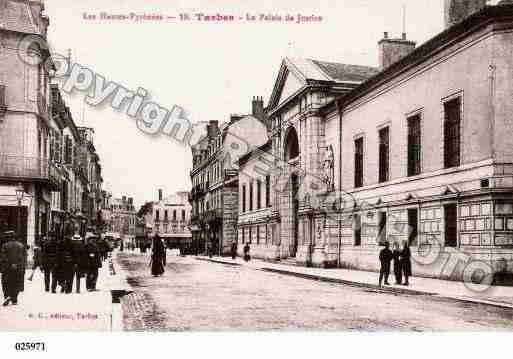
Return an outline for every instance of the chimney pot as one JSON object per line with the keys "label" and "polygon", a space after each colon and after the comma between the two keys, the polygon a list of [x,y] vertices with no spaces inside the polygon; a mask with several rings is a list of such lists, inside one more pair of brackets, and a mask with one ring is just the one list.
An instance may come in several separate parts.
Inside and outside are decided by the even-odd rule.
{"label": "chimney pot", "polygon": [[404,31],[402,34],[402,39],[405,40],[407,39],[407,35]]}
{"label": "chimney pot", "polygon": [[388,39],[388,32],[384,32],[384,39]]}

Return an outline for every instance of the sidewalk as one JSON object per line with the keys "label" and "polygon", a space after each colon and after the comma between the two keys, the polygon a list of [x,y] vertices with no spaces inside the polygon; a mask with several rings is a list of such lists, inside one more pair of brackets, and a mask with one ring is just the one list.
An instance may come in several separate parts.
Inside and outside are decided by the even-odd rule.
{"label": "sidewalk", "polygon": [[[268,262],[262,260],[254,259],[247,263],[240,258],[233,260],[231,258],[215,257],[211,258],[198,255],[195,259],[230,265],[238,265],[248,267],[253,269],[300,277],[309,279],[369,288],[380,289],[378,290],[406,294],[423,294],[436,296],[463,301],[484,304],[513,309],[513,287],[498,286],[494,286],[480,293],[467,288],[464,283],[429,278],[415,277],[410,277],[410,286],[406,287],[397,285],[378,287],[378,273],[362,271],[341,269],[331,269],[311,268]],[[393,274],[389,279],[393,280]],[[482,285],[480,289],[486,289]]]}
{"label": "sidewalk", "polygon": [[[6,307],[0,306],[0,331],[12,332],[17,331],[41,331],[45,332],[52,331],[109,331],[122,329],[120,307],[112,304],[111,289],[121,289],[123,283],[122,274],[111,275],[109,261],[107,260],[100,269],[97,286],[98,292],[87,292],[84,278],[81,282],[81,293],[63,294],[58,293],[52,294],[44,291],[44,277],[42,272],[37,269],[32,281],[25,280],[25,291],[20,294],[17,307],[10,305]],[[30,276],[33,270],[27,270],[26,279]],[[57,291],[61,291],[59,285]]]}

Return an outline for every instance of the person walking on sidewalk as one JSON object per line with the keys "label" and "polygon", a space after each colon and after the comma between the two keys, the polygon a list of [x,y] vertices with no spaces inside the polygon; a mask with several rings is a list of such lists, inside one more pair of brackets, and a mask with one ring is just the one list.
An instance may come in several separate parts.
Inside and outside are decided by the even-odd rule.
{"label": "person walking on sidewalk", "polygon": [[[81,278],[84,276],[86,263],[85,250],[84,242],[79,234],[75,234],[72,241],[73,255],[73,267],[72,282],[74,280],[76,284],[76,293],[80,293],[81,283]],[[71,282],[71,287],[73,286]]]}
{"label": "person walking on sidewalk", "polygon": [[408,241],[404,240],[403,243],[403,248],[401,254],[401,265],[403,273],[405,280],[404,285],[407,286],[409,285],[409,278],[412,274],[411,263],[411,252],[409,246]]}
{"label": "person walking on sidewalk", "polygon": [[47,241],[43,242],[42,249],[42,269],[44,273],[44,279],[45,291],[49,292],[51,287],[52,293],[56,293],[56,289],[58,281],[58,245],[55,233],[51,232],[49,236]]}
{"label": "person walking on sidewalk", "polygon": [[61,244],[59,256],[59,265],[61,280],[61,293],[65,293],[68,294],[72,292],[72,288],[74,271],[74,263],[73,248],[72,241],[70,236],[66,236]]}
{"label": "person walking on sidewalk", "polygon": [[24,281],[23,272],[24,274],[26,263],[26,250],[23,244],[16,240],[14,232],[10,232],[6,233],[7,238],[7,242],[3,244],[0,250],[0,269],[2,273],[2,285],[4,292],[4,301],[3,305],[6,306],[10,303],[17,306],[18,300],[18,295],[22,287],[20,283],[20,278]]}
{"label": "person walking on sidewalk", "polygon": [[394,262],[393,266],[395,279],[395,284],[398,285],[402,284],[402,269],[401,256],[401,252],[399,242],[395,241],[393,245],[393,258]]}
{"label": "person walking on sidewalk", "polygon": [[234,241],[231,246],[231,252],[232,260],[235,260],[237,255],[237,243],[238,242]]}
{"label": "person walking on sidewalk", "polygon": [[389,278],[390,270],[390,265],[393,258],[393,254],[391,250],[389,248],[389,241],[385,242],[385,248],[380,251],[379,258],[381,266],[379,278],[379,285],[381,288],[383,280],[384,278],[384,283],[385,285],[389,285],[388,278]]}
{"label": "person walking on sidewalk", "polygon": [[251,258],[250,253],[250,248],[249,243],[246,243],[243,250],[244,254],[244,259],[246,262],[250,261]]}
{"label": "person walking on sidewalk", "polygon": [[86,289],[89,291],[97,291],[96,287],[98,276],[98,269],[102,266],[101,253],[98,247],[95,242],[95,237],[91,237],[86,239],[85,252],[87,257],[86,268]]}

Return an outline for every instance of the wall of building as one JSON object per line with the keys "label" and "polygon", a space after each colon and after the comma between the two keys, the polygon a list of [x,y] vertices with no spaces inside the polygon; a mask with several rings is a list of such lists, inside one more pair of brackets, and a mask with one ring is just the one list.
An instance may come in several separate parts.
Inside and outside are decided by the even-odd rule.
{"label": "wall of building", "polygon": [[491,158],[489,118],[489,66],[493,41],[490,37],[472,39],[470,43],[461,45],[459,51],[453,48],[445,57],[437,56],[421,69],[417,68],[402,76],[392,84],[375,91],[344,111],[343,124],[342,157],[343,189],[350,190],[354,189],[354,140],[356,136],[364,135],[364,186],[374,185],[378,183],[378,126],[390,126],[390,180],[405,178],[407,171],[407,129],[406,122],[408,115],[420,111],[422,118],[422,173],[427,173],[443,169],[443,101],[453,95],[461,95],[463,103],[462,130],[462,164],[470,164]]}

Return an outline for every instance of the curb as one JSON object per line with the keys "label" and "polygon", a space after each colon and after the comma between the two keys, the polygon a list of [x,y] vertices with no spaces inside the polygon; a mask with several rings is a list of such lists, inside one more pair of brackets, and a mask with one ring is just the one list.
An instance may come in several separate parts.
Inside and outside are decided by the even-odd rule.
{"label": "curb", "polygon": [[264,267],[260,269],[260,270],[279,274],[293,276],[301,278],[313,280],[330,283],[342,284],[354,287],[363,288],[368,288],[383,292],[397,293],[401,294],[416,295],[421,295],[432,296],[437,295],[436,293],[424,292],[410,289],[389,287],[384,286],[380,287],[380,286],[371,284],[358,282],[335,278],[326,277],[315,275],[284,270]]}
{"label": "curb", "polygon": [[[412,295],[422,295],[454,300],[462,302],[485,305],[501,308],[513,309],[513,304],[508,303],[457,296],[445,295],[438,293],[420,291],[412,289],[389,287],[380,287],[376,285],[342,279],[326,277],[317,275],[302,273],[280,269],[270,268],[266,267],[256,268],[252,267],[252,269],[273,273],[291,276],[306,279],[319,281],[329,283],[341,284],[359,288],[366,288],[375,290],[379,292]],[[234,266],[243,266],[242,264],[207,258],[196,257],[195,259],[198,260]]]}
{"label": "curb", "polygon": [[242,264],[234,262],[230,262],[219,260],[208,258],[195,257],[196,260],[210,262],[226,265],[233,266],[242,266]]}

